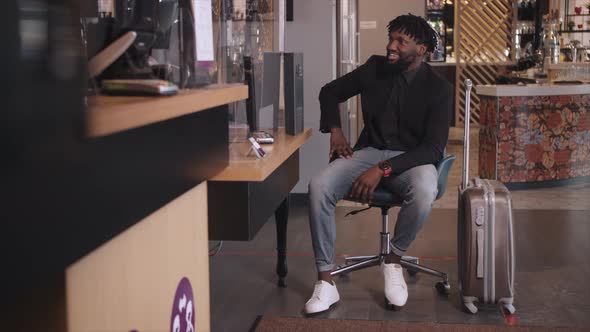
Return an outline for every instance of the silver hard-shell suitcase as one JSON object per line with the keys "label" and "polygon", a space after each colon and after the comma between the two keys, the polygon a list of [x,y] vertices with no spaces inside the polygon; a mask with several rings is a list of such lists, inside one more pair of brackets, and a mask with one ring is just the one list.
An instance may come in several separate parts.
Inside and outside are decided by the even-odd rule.
{"label": "silver hard-shell suitcase", "polygon": [[460,290],[464,306],[470,313],[477,313],[478,309],[475,303],[500,303],[507,312],[514,313],[515,309],[513,305],[514,289],[514,270],[515,264],[514,255],[513,219],[510,193],[504,184],[499,181],[475,178],[468,181],[469,157],[469,125],[471,81],[467,78],[466,85],[464,155],[462,182],[459,188],[458,205],[458,254]]}

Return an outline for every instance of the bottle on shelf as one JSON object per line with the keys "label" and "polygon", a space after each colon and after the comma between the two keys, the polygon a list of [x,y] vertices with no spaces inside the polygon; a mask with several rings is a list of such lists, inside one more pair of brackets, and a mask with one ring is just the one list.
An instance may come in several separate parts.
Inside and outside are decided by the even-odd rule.
{"label": "bottle on shelf", "polygon": [[432,10],[441,10],[442,8],[442,0],[428,0],[428,4],[427,9]]}
{"label": "bottle on shelf", "polygon": [[556,25],[554,20],[555,16],[552,12],[550,16],[544,16],[544,22],[542,39],[543,51],[543,71],[547,72],[548,68],[546,67],[550,64],[555,64],[559,63],[560,48],[559,41],[557,37]]}
{"label": "bottle on shelf", "polygon": [[445,51],[446,53],[445,46],[445,25],[443,21],[439,18],[434,18],[433,20],[429,20],[429,23],[435,31],[439,34],[440,38],[439,42],[437,46],[434,51],[430,55],[430,61],[445,61]]}
{"label": "bottle on shelf", "polygon": [[535,0],[529,0],[527,4],[527,19],[530,21],[534,20],[535,14]]}

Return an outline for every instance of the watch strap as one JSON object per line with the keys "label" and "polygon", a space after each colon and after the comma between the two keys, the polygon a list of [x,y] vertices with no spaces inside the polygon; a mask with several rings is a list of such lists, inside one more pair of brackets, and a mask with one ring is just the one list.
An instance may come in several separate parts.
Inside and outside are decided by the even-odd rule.
{"label": "watch strap", "polygon": [[384,160],[384,161],[379,162],[378,166],[383,172],[383,177],[388,177],[391,173],[391,164],[388,160]]}

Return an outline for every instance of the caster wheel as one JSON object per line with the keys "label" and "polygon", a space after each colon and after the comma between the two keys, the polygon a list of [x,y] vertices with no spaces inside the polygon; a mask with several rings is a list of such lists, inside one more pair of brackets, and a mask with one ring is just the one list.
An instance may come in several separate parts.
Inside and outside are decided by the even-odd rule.
{"label": "caster wheel", "polygon": [[466,310],[468,312],[472,314],[476,314],[478,311],[477,305],[476,307],[475,304],[471,302],[468,303],[464,303],[464,307]]}
{"label": "caster wheel", "polygon": [[448,282],[447,282],[440,281],[436,283],[435,287],[438,292],[443,295],[448,295],[450,292],[450,286]]}
{"label": "caster wheel", "polygon": [[392,304],[388,301],[386,297],[384,297],[385,308],[388,310],[393,311],[400,311],[402,307]]}
{"label": "caster wheel", "polygon": [[515,307],[511,304],[503,304],[503,310],[508,314],[514,314],[515,310]]}

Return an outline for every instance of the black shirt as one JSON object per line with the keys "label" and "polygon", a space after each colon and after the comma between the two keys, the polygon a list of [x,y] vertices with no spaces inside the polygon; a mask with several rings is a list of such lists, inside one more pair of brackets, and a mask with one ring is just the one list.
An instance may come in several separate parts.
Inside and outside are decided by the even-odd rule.
{"label": "black shirt", "polygon": [[320,131],[326,133],[332,128],[340,126],[339,104],[360,93],[363,119],[365,125],[354,148],[356,150],[364,147],[371,146],[382,149],[403,150],[405,153],[388,160],[392,163],[392,173],[397,175],[412,167],[428,164],[434,164],[441,160],[447,143],[454,91],[454,86],[434,72],[429,64],[423,62],[419,69],[413,73],[408,73],[411,77],[399,76],[397,82],[387,68],[387,57],[375,55],[355,70],[327,84],[321,89],[319,97],[321,111]]}
{"label": "black shirt", "polygon": [[400,120],[400,108],[407,95],[407,90],[415,77],[417,72],[422,69],[422,64],[418,68],[401,73],[395,74],[393,77],[392,87],[390,95],[384,111],[373,118],[372,128],[376,129],[369,132],[368,145],[380,149],[384,149],[396,151],[407,151],[408,147],[401,141],[399,136],[400,130],[399,126]]}

